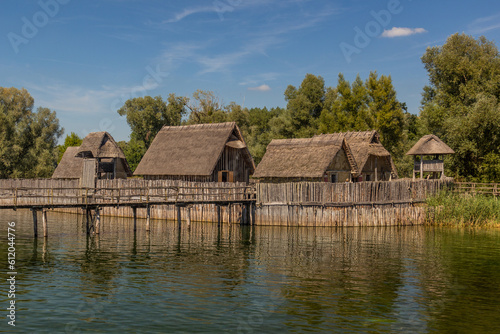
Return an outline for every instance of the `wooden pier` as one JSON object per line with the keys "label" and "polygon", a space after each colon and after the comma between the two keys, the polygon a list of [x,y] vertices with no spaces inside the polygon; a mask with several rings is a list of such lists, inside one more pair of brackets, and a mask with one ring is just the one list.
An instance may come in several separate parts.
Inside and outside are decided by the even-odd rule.
{"label": "wooden pier", "polygon": [[103,215],[129,217],[134,219],[135,230],[138,218],[145,218],[146,230],[150,231],[150,219],[177,220],[180,228],[182,222],[189,226],[192,221],[203,221],[263,225],[300,226],[374,226],[419,224],[425,222],[425,201],[428,196],[452,185],[451,180],[400,180],[388,182],[333,183],[317,182],[273,183],[259,183],[252,185],[241,183],[223,183],[133,179],[123,180],[98,180],[95,188],[80,188],[77,180],[34,179],[30,180],[0,180],[0,209],[30,209],[33,213],[34,235],[38,234],[38,217],[41,212],[44,237],[48,236],[47,225],[47,210],[70,210],[83,213],[87,223],[87,233],[101,233]]}

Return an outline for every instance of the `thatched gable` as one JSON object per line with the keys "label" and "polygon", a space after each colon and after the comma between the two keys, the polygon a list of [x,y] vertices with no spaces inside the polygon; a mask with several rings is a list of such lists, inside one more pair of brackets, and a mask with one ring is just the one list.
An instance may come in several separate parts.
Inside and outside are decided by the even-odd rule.
{"label": "thatched gable", "polygon": [[125,159],[125,155],[121,149],[110,134],[106,132],[94,132],[87,135],[83,140],[76,155],[79,157],[98,158],[116,158]]}
{"label": "thatched gable", "polygon": [[[348,149],[343,139],[339,138],[325,138],[313,137],[315,138],[297,139],[274,139],[268,146],[265,154],[258,166],[254,174],[254,178],[322,178],[327,169],[335,158],[338,152],[342,149]],[[356,166],[351,166],[351,168],[356,168]]]}
{"label": "thatched gable", "polygon": [[62,179],[78,179],[82,176],[83,159],[75,156],[79,150],[78,146],[74,147],[67,147],[67,148],[62,158],[54,172],[51,178]]}
{"label": "thatched gable", "polygon": [[202,176],[207,177],[212,175],[226,147],[241,150],[244,162],[252,174],[255,169],[255,165],[239,129],[235,122],[226,122],[228,123],[203,124],[184,126],[164,126],[158,133],[136,169],[133,175],[156,176]]}
{"label": "thatched gable", "polygon": [[405,155],[441,155],[452,154],[456,152],[452,149],[439,138],[433,134],[429,134],[422,137]]}
{"label": "thatched gable", "polygon": [[372,130],[370,131],[365,131],[351,132],[327,134],[321,134],[314,137],[336,140],[345,139],[352,153],[353,157],[356,162],[359,171],[363,170],[370,157],[373,156],[380,158],[384,158],[389,161],[391,168],[391,172],[395,178],[397,175],[397,171],[393,162],[390,154],[381,143],[378,131]]}

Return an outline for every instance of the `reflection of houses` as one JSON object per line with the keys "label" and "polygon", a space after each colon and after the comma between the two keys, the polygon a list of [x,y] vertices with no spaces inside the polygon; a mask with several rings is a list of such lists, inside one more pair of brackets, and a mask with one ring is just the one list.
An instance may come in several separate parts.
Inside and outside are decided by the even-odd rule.
{"label": "reflection of houses", "polygon": [[[413,155],[415,158],[413,173],[414,180],[419,173],[420,178],[424,178],[424,173],[432,173],[432,178],[444,178],[444,164],[441,156],[455,153],[453,150],[436,136],[431,134],[422,137],[406,154],[409,155]],[[433,156],[432,160],[424,160],[424,156]],[[420,160],[417,160],[417,156],[420,156]]]}
{"label": "reflection of houses", "polygon": [[358,172],[353,170],[353,175],[357,181],[386,181],[397,178],[397,171],[392,159],[391,155],[380,142],[380,137],[377,131],[373,130],[371,131],[349,132],[342,133],[324,134],[314,137],[335,139],[340,138],[344,139],[350,148],[354,159],[358,168]]}
{"label": "reflection of houses", "polygon": [[146,179],[166,179],[207,182],[248,182],[250,176],[255,170],[254,162],[237,125],[233,122],[226,123],[190,125],[191,126],[164,126],[157,135],[136,169],[133,175],[142,175]]}
{"label": "reflection of houses", "polygon": [[113,179],[120,178],[124,179],[132,175],[124,154],[110,134],[106,132],[94,132],[86,136],[79,147],[68,147],[61,161],[54,172],[52,178],[63,179],[81,179],[82,186],[87,187],[95,187],[95,179]]}
{"label": "reflection of houses", "polygon": [[329,138],[313,137],[315,138],[297,139],[274,139],[268,146],[265,154],[255,171],[254,178],[264,182],[314,181],[342,182],[351,180],[352,170],[357,170],[354,160],[349,158],[352,154],[346,142],[341,138]]}

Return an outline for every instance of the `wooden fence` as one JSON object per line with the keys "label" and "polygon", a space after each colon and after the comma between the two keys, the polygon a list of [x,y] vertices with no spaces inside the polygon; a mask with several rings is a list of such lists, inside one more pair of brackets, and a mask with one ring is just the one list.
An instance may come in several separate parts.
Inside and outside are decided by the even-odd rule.
{"label": "wooden fence", "polygon": [[478,194],[483,194],[495,196],[500,196],[500,184],[496,183],[482,183],[460,182],[455,182],[454,184],[453,191],[461,193],[468,193],[473,195]]}
{"label": "wooden fence", "polygon": [[11,180],[0,180],[0,206],[22,207],[27,206],[60,206],[103,205],[125,205],[155,203],[171,203],[187,202],[206,203],[226,201],[239,201],[250,200],[254,198],[254,191],[244,183],[205,183],[165,180],[143,180],[139,179],[119,180],[98,180],[96,188],[81,188],[77,180],[29,179],[15,179]]}
{"label": "wooden fence", "polygon": [[257,184],[256,191],[256,200],[258,205],[324,205],[335,204],[339,205],[354,204],[360,204],[409,203],[422,202],[426,200],[427,196],[452,185],[451,180],[408,180],[404,179],[387,182],[334,183],[318,183],[308,182],[273,184]]}

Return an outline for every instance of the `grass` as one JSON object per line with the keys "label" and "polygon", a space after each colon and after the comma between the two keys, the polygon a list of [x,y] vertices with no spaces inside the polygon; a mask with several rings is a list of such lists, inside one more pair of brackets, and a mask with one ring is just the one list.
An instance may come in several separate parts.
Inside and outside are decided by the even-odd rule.
{"label": "grass", "polygon": [[500,199],[492,196],[484,195],[457,194],[450,191],[443,191],[427,200],[428,207],[427,216],[427,220],[430,224],[468,226],[491,226],[500,227]]}

